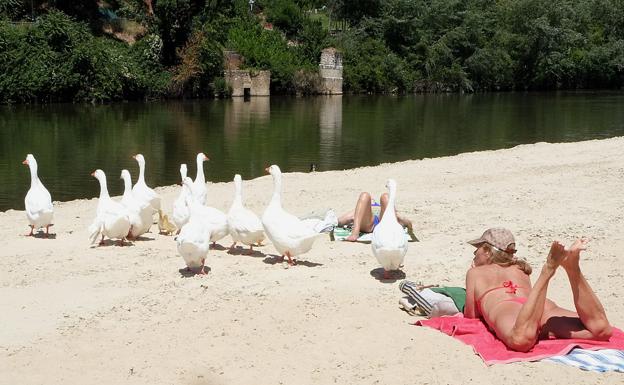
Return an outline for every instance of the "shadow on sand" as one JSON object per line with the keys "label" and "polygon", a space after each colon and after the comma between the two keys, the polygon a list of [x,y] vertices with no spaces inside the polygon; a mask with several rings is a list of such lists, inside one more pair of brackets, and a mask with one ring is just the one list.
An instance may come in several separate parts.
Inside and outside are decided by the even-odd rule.
{"label": "shadow on sand", "polygon": [[[199,269],[190,269],[187,267],[178,270],[181,275],[186,278],[192,277],[196,275],[200,275],[201,276],[199,273]],[[210,273],[211,272],[211,268],[209,266],[205,266],[204,269],[206,275]]]}
{"label": "shadow on sand", "polygon": [[246,256],[256,258],[263,258],[267,256],[266,254],[258,250],[253,250],[253,252],[249,254],[249,248],[244,248],[240,246],[237,246],[233,249],[227,249],[227,254],[235,256]]}
{"label": "shadow on sand", "polygon": [[377,268],[370,271],[370,275],[379,281],[383,283],[393,283],[398,280],[402,280],[406,278],[406,274],[401,270],[389,271],[389,278],[383,278],[384,272],[384,268]]}
{"label": "shadow on sand", "polygon": [[[273,265],[277,264],[281,264],[288,259],[281,257],[283,256],[273,255],[267,254],[265,259],[263,261],[264,263]],[[310,267],[314,267],[321,266],[324,264],[320,263],[311,262],[303,260],[296,260],[296,263],[292,266],[291,267],[301,266]]]}

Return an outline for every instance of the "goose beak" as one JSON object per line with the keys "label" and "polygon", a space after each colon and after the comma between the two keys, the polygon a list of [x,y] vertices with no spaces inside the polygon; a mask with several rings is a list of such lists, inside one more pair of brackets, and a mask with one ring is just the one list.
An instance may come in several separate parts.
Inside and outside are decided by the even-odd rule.
{"label": "goose beak", "polygon": [[27,165],[29,165],[29,163],[27,159],[25,159],[22,163],[22,164]]}
{"label": "goose beak", "polygon": [[90,174],[90,175],[94,177],[95,177],[95,171]]}
{"label": "goose beak", "polygon": [[132,158],[136,160],[136,155],[133,155]]}
{"label": "goose beak", "polygon": [[267,167],[264,169],[266,173],[270,173],[270,167]]}
{"label": "goose beak", "polygon": [[210,160],[208,156],[204,155],[204,161],[209,161]]}

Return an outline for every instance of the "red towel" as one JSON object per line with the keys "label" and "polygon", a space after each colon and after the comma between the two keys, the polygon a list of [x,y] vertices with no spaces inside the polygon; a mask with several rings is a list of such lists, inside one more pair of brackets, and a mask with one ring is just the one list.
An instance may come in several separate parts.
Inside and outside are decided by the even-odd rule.
{"label": "red towel", "polygon": [[555,339],[541,340],[528,352],[519,352],[508,349],[495,335],[491,333],[480,319],[463,318],[463,314],[459,313],[454,316],[437,317],[426,320],[417,321],[416,325],[434,328],[463,342],[473,347],[474,351],[489,365],[500,363],[508,363],[522,361],[534,361],[553,356],[566,354],[576,347],[593,350],[604,349],[615,349],[624,350],[624,332],[617,328],[613,328],[613,334],[609,341],[600,341],[580,339]]}

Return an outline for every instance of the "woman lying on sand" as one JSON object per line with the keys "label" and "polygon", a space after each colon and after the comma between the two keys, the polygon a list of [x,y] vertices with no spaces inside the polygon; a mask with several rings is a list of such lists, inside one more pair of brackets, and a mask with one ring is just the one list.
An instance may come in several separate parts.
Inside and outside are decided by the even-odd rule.
{"label": "woman lying on sand", "polygon": [[[464,316],[471,318],[482,317],[484,321],[496,335],[509,348],[518,351],[529,351],[541,339],[552,337],[561,338],[576,338],[600,340],[608,340],[612,332],[603,307],[581,272],[579,264],[580,252],[586,249],[588,239],[578,239],[567,249],[558,241],[553,242],[545,263],[533,288],[529,276],[531,268],[526,261],[517,259],[514,255],[516,251],[514,238],[509,230],[501,228],[493,228],[487,230],[479,239],[468,242],[477,248],[474,253],[473,267],[467,271],[466,280],[467,295]],[[549,282],[560,265],[568,275],[574,299],[576,312],[561,308],[546,297]]]}
{"label": "woman lying on sand", "polygon": [[[372,233],[375,226],[381,221],[389,200],[388,193],[383,193],[380,197],[379,203],[373,200],[370,193],[366,192],[361,192],[358,198],[355,209],[341,215],[338,219],[338,225],[341,226],[352,224],[353,225],[351,234],[344,240],[354,242],[357,240],[361,232]],[[403,217],[397,211],[396,215],[399,223],[408,229],[410,236],[414,238],[412,223],[409,219]]]}

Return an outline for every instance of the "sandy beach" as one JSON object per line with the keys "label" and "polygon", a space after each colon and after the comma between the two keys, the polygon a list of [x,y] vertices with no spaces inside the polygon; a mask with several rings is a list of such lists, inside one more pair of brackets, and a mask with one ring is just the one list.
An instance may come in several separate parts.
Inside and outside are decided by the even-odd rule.
{"label": "sandy beach", "polygon": [[[616,373],[599,374],[551,363],[539,362],[486,366],[469,346],[431,329],[411,325],[416,319],[398,308],[399,282],[376,279],[379,267],[368,244],[333,242],[327,237],[319,238],[310,252],[300,257],[300,265],[284,270],[270,242],[250,256],[228,252],[229,236],[220,242],[222,249],[209,252],[207,276],[188,276],[171,236],[158,235],[156,226],[142,239],[127,247],[89,245],[87,228],[94,218],[97,199],[55,202],[55,239],[24,237],[28,230],[25,212],[12,210],[0,214],[0,384],[480,384],[622,384],[624,375]],[[541,266],[551,241],[558,239],[568,243],[580,235],[591,237],[590,249],[582,255],[581,268],[605,307],[612,324],[624,328],[624,137],[575,143],[524,145],[509,149],[411,161],[340,171],[283,174],[283,206],[297,216],[330,207],[338,213],[351,209],[360,190],[379,197],[389,176],[398,181],[398,209],[412,220],[420,242],[410,243],[404,269],[407,280],[463,287],[465,273],[471,262],[473,249],[466,241],[478,237],[487,227],[502,226],[510,228],[516,237],[518,252],[536,268]],[[270,175],[242,183],[245,205],[260,215],[268,203],[273,189]],[[211,205],[227,212],[233,197],[233,183],[208,183],[208,199]],[[566,276],[560,271],[550,285],[548,296],[563,306],[574,308]],[[157,187],[166,212],[170,212],[180,186]]]}

